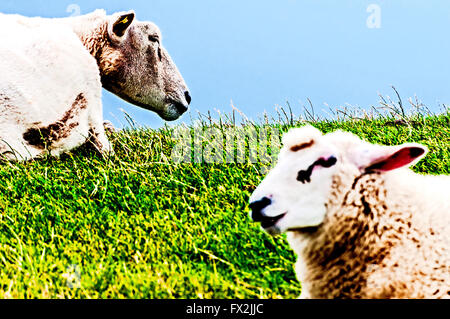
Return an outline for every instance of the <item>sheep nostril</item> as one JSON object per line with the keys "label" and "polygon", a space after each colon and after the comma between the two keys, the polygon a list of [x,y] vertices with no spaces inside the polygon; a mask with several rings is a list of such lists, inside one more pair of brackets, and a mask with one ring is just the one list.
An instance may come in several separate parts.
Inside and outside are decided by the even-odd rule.
{"label": "sheep nostril", "polygon": [[270,205],[271,205],[272,201],[267,197],[265,197],[261,199],[261,200],[253,202],[249,205],[252,210],[261,210],[265,208]]}
{"label": "sheep nostril", "polygon": [[185,97],[188,104],[189,105],[191,104],[192,100],[190,93],[187,91],[185,93]]}

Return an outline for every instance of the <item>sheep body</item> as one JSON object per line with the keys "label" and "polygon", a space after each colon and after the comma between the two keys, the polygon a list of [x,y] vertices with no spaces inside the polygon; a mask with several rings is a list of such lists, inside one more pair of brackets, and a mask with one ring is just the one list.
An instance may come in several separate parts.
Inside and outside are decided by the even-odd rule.
{"label": "sheep body", "polygon": [[[333,152],[338,158],[338,164],[332,174],[331,188],[326,189],[327,198],[324,202],[326,213],[322,222],[314,227],[302,228],[297,225],[291,230],[287,225],[288,241],[298,256],[296,272],[302,284],[302,298],[450,298],[450,205],[448,200],[450,185],[450,176],[426,176],[414,173],[406,167],[384,171],[365,171],[360,169],[369,165],[372,153],[383,152],[388,148],[367,143],[351,134],[343,132],[330,133],[322,137],[317,136],[318,130],[298,129],[285,137],[279,165],[287,166],[286,161],[292,155],[291,147],[313,140],[317,147],[303,152],[320,156],[324,152]],[[277,206],[277,193],[271,194],[270,185],[277,177],[269,176],[255,192],[252,200],[265,196],[272,196],[273,205]],[[324,185],[320,178],[324,172],[316,171],[312,177],[312,182]],[[271,213],[268,206],[266,214]]]}
{"label": "sheep body", "polygon": [[190,99],[185,83],[166,51],[161,45],[159,29],[153,23],[135,21],[134,12],[120,13],[108,17],[102,9],[88,15],[72,18],[56,19],[30,18],[17,15],[0,14],[0,70],[2,77],[0,84],[0,156],[12,160],[27,160],[49,153],[56,156],[83,144],[90,137],[100,152],[109,154],[112,150],[103,126],[102,86],[129,102],[154,111],[167,120],[175,120],[187,109]]}
{"label": "sheep body", "polygon": [[[3,141],[4,149],[8,148],[14,150],[15,154],[9,153],[9,158],[14,159],[18,156],[25,160],[35,157],[42,152],[42,148],[29,146],[23,135],[28,129],[32,128],[34,123],[39,123],[39,127],[47,127],[58,119],[62,119],[69,108],[74,102],[78,94],[83,93],[85,99],[92,102],[89,110],[77,110],[77,134],[72,134],[59,143],[54,144],[53,155],[58,155],[62,152],[80,145],[84,142],[89,134],[90,121],[87,119],[96,112],[101,116],[101,84],[95,59],[84,49],[83,45],[74,33],[67,27],[63,25],[54,29],[47,24],[38,24],[36,20],[33,28],[26,24],[26,20],[16,16],[0,15],[1,42],[0,49],[0,69],[4,78],[0,83],[0,145]],[[5,32],[14,27],[14,33]],[[60,85],[68,82],[72,85]],[[110,146],[106,139],[105,146]],[[68,121],[74,123],[75,118]],[[93,127],[99,126],[92,123]],[[64,46],[59,45],[64,42]]]}
{"label": "sheep body", "polygon": [[[343,170],[333,181],[333,197],[329,199],[328,207],[333,207],[328,212],[327,217],[322,226],[313,234],[292,231],[288,233],[289,243],[299,256],[296,268],[298,277],[302,283],[303,292],[302,297],[309,298],[449,298],[450,280],[450,226],[450,207],[443,196],[438,196],[433,192],[435,183],[448,184],[448,178],[440,177],[420,176],[407,172],[394,172],[384,179],[380,175],[370,174],[362,178],[350,192],[340,192],[337,186],[343,183],[352,183],[357,176],[349,174],[349,170]],[[416,185],[423,185],[418,190]]]}

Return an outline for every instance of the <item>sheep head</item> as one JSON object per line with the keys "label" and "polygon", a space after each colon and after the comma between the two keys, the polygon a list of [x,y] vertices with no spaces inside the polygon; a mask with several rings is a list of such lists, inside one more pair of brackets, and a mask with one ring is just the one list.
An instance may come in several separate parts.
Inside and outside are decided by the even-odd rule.
{"label": "sheep head", "polygon": [[340,188],[351,189],[353,180],[364,174],[377,173],[381,174],[412,165],[426,155],[427,148],[419,144],[406,144],[391,147],[371,144],[363,141],[353,134],[339,131],[325,135],[311,126],[293,129],[283,136],[283,147],[280,153],[277,164],[256,189],[250,199],[251,217],[256,222],[260,222],[263,229],[273,235],[292,230],[313,231],[323,223],[327,213],[327,207],[335,175],[344,173],[350,175],[348,184],[339,185]]}
{"label": "sheep head", "polygon": [[133,104],[155,112],[164,119],[169,121],[178,119],[182,114],[186,112],[191,101],[190,93],[184,80],[162,43],[162,36],[159,29],[154,23],[137,21],[134,11],[115,14],[107,17],[107,25],[101,50],[96,55],[99,66],[104,88]]}

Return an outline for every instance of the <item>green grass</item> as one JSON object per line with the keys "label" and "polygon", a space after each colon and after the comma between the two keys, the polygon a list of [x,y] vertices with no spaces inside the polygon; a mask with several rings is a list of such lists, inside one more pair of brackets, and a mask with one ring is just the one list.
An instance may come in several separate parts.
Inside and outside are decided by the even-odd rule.
{"label": "green grass", "polygon": [[[105,159],[89,149],[80,149],[56,159],[51,158],[25,163],[1,163],[0,171],[0,298],[274,298],[295,298],[301,293],[301,285],[296,279],[293,267],[296,258],[283,236],[273,238],[265,234],[248,217],[248,198],[263,176],[257,164],[175,164],[169,159],[173,142],[170,128],[157,130],[134,128],[113,133],[111,137],[116,153],[114,157]],[[431,153],[414,168],[418,172],[434,174],[449,174],[450,160],[450,117],[448,112],[442,115],[426,115],[402,116],[402,123],[393,123],[393,117],[368,117],[358,120],[347,118],[334,121],[315,121],[314,125],[325,132],[341,129],[353,132],[371,142],[391,145],[414,141],[428,145]],[[287,119],[270,119],[271,125],[285,131],[290,127],[305,124],[284,113]],[[76,288],[68,284],[67,277],[73,270],[72,265],[77,265],[81,280]],[[201,125],[223,128],[232,124],[205,120]]]}

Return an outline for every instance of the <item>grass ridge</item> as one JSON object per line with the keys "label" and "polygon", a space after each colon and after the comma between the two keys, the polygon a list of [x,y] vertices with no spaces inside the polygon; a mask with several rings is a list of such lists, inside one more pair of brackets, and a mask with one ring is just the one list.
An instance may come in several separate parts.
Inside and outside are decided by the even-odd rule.
{"label": "grass ridge", "polygon": [[[301,293],[301,285],[296,279],[293,268],[295,256],[288,246],[284,236],[273,238],[262,232],[248,217],[247,199],[263,177],[257,163],[231,164],[176,164],[171,162],[170,153],[174,143],[171,134],[174,128],[167,126],[158,130],[137,127],[134,122],[130,127],[110,135],[117,155],[104,159],[89,148],[81,148],[57,158],[47,158],[26,163],[0,163],[0,298],[295,298]],[[413,169],[418,172],[429,174],[450,174],[450,116],[448,111],[440,115],[396,113],[392,111],[385,116],[350,117],[333,120],[320,120],[309,110],[309,118],[295,118],[291,111],[282,111],[277,119],[263,118],[260,123],[248,121],[237,124],[235,113],[214,120],[210,115],[199,117],[198,126],[225,129],[233,125],[270,125],[284,132],[291,127],[310,123],[324,132],[340,129],[352,132],[373,143],[392,145],[408,142],[418,142],[430,147],[430,154]],[[389,100],[385,99],[383,103],[389,105]]]}

